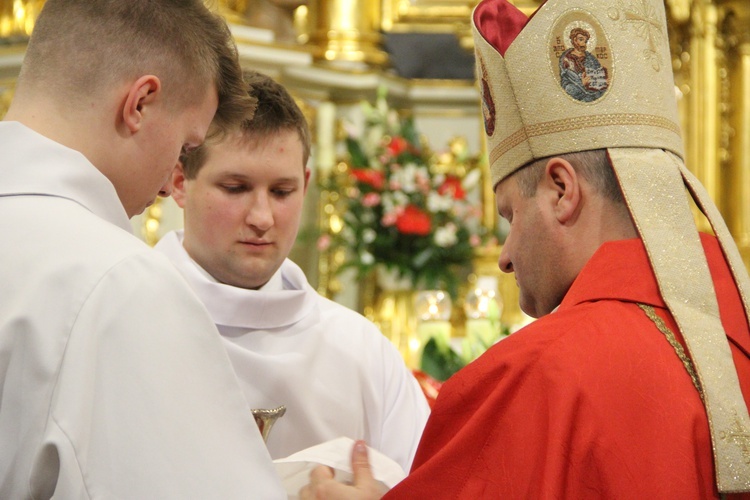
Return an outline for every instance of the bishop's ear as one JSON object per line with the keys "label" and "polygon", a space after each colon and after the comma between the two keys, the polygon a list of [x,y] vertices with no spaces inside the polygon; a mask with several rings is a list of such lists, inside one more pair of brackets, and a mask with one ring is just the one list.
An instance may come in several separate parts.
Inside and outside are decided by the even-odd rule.
{"label": "bishop's ear", "polygon": [[571,164],[566,160],[562,158],[554,157],[547,164],[545,170],[545,177],[544,181],[553,194],[554,212],[557,219],[560,223],[565,223],[572,222],[577,215],[581,206],[581,190],[580,177]]}
{"label": "bishop's ear", "polygon": [[178,162],[172,173],[171,181],[172,183],[172,197],[180,208],[184,208],[186,198],[185,185],[186,180],[184,172],[184,168],[182,162]]}

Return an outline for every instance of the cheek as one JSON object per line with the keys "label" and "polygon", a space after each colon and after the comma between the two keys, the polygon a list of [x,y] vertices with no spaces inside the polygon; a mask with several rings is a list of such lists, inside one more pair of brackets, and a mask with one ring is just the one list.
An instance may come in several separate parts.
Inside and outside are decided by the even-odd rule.
{"label": "cheek", "polygon": [[193,214],[199,216],[203,225],[205,230],[216,233],[221,231],[219,228],[230,226],[243,217],[242,208],[244,206],[236,201],[230,200],[220,194],[209,191],[201,193],[196,199],[190,211]]}
{"label": "cheek", "polygon": [[516,250],[518,239],[518,230],[514,222],[509,225],[505,240],[503,246],[506,250],[511,258],[515,257]]}
{"label": "cheek", "polygon": [[302,202],[295,202],[278,207],[275,216],[276,225],[282,229],[287,234],[295,236],[301,223],[303,209]]}

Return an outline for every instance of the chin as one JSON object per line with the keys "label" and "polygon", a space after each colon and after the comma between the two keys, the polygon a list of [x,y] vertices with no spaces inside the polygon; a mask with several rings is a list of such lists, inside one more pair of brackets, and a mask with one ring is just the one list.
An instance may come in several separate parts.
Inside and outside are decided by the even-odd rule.
{"label": "chin", "polygon": [[272,274],[268,275],[261,276],[255,275],[247,279],[243,284],[242,288],[252,289],[256,290],[266,285],[271,278]]}
{"label": "chin", "polygon": [[532,301],[524,299],[522,295],[519,301],[519,305],[522,312],[531,317],[537,319],[542,316],[547,312],[539,311],[537,305]]}

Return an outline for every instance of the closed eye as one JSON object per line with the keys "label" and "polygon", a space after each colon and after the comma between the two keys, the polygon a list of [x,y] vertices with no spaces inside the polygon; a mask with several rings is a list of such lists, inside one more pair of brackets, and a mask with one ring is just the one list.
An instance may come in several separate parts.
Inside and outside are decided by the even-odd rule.
{"label": "closed eye", "polygon": [[284,188],[283,189],[279,188],[280,189],[272,189],[271,192],[274,196],[281,198],[284,198],[289,196],[296,191],[296,189],[292,189]]}
{"label": "closed eye", "polygon": [[220,186],[224,191],[230,194],[237,194],[242,193],[247,191],[247,186],[243,184],[225,184]]}

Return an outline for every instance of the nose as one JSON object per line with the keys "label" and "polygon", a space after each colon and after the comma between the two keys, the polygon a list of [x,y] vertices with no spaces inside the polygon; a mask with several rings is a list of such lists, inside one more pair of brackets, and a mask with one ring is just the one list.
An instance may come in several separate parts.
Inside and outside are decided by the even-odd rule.
{"label": "nose", "polygon": [[274,223],[271,201],[266,193],[253,193],[252,199],[249,206],[249,210],[245,220],[247,224],[259,231],[264,232],[271,228]]}
{"label": "nose", "polygon": [[514,271],[512,262],[510,258],[509,253],[507,249],[507,245],[502,245],[500,256],[498,261],[498,265],[501,271],[507,273],[513,273]]}
{"label": "nose", "polygon": [[161,197],[168,197],[171,195],[172,191],[172,186],[171,177],[160,189],[158,195]]}

